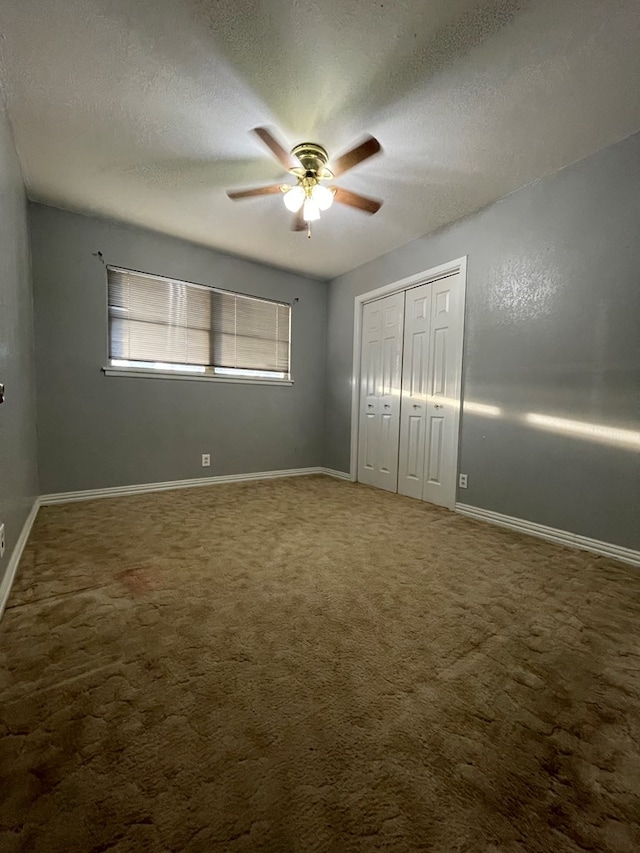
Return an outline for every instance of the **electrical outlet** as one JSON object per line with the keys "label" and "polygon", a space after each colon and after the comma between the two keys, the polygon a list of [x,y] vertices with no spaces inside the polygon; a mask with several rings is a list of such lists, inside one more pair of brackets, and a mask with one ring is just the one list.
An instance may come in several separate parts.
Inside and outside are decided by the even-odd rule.
{"label": "electrical outlet", "polygon": [[206,453],[208,454],[202,454],[202,467],[210,467],[211,463],[211,461],[210,454]]}
{"label": "electrical outlet", "polygon": [[460,472],[459,477],[459,487],[464,489],[468,488],[468,475]]}
{"label": "electrical outlet", "polygon": [[5,550],[5,525],[1,523],[0,528],[0,558],[2,558],[4,554]]}

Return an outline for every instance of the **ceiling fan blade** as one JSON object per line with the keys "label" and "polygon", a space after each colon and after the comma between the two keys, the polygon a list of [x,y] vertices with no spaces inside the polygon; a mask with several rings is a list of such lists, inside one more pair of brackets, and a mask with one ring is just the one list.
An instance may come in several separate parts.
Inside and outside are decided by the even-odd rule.
{"label": "ceiling fan blade", "polygon": [[275,157],[287,171],[300,166],[299,161],[291,155],[277,139],[269,129],[265,127],[257,127],[252,130],[268,148]]}
{"label": "ceiling fan blade", "polygon": [[353,148],[342,155],[330,164],[331,171],[337,177],[343,174],[360,163],[378,153],[382,150],[379,141],[372,136],[368,136],[363,141]]}
{"label": "ceiling fan blade", "polygon": [[332,187],[330,188],[334,193],[334,200],[338,203],[357,208],[369,214],[374,214],[381,208],[382,202],[350,191],[339,187]]}
{"label": "ceiling fan blade", "polygon": [[273,184],[271,185],[235,191],[227,191],[227,196],[231,199],[236,200],[251,197],[281,193],[283,184]]}
{"label": "ceiling fan blade", "polygon": [[297,212],[292,222],[291,229],[293,231],[307,231],[307,224],[303,217],[303,212],[302,207]]}

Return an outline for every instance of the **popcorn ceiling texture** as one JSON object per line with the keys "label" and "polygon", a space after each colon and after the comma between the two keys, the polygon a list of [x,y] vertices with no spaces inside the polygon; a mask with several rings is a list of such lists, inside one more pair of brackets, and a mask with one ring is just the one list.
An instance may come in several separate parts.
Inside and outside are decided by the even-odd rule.
{"label": "popcorn ceiling texture", "polygon": [[[265,262],[326,278],[334,277],[486,205],[520,187],[640,130],[640,32],[637,0],[373,0],[286,0],[217,2],[189,0],[4,0],[0,25],[0,67],[4,66],[8,104],[30,198],[57,206],[111,217]],[[289,231],[289,217],[279,197],[230,203],[223,190],[281,180],[282,172],[248,131],[260,124],[276,125],[290,144],[312,139],[336,155],[368,131],[379,137],[385,152],[342,178],[340,185],[385,200],[382,210],[372,218],[337,205],[318,222],[312,241]]]}
{"label": "popcorn ceiling texture", "polygon": [[467,520],[445,510],[362,486],[315,477],[195,489],[42,508],[1,627],[0,676],[0,849],[5,853],[133,853],[139,851],[422,851],[482,853],[631,853],[640,849],[640,684],[639,680],[640,574],[628,566]]}

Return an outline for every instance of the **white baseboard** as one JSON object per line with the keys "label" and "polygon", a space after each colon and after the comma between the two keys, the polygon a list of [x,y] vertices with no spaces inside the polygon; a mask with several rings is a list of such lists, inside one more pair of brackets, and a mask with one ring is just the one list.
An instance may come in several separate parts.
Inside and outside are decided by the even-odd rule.
{"label": "white baseboard", "polygon": [[635,566],[640,566],[640,552],[627,548],[532,522],[456,502],[455,508],[457,512],[474,519],[491,523],[560,544],[588,551],[625,562]]}
{"label": "white baseboard", "polygon": [[340,480],[351,481],[351,475],[348,473],[327,468],[320,468],[319,472],[331,477],[335,478]]}
{"label": "white baseboard", "polygon": [[183,480],[94,489],[44,495],[40,499],[40,505],[47,505],[139,494],[176,489],[199,487],[228,483],[253,481],[289,477],[302,476],[321,473],[341,479],[350,479],[347,474],[320,467],[307,467],[309,468],[292,469],[198,478]]}
{"label": "white baseboard", "polygon": [[25,546],[27,542],[40,505],[40,500],[36,498],[24,524],[15,546],[2,580],[0,583],[0,620],[6,606],[17,571],[20,560]]}

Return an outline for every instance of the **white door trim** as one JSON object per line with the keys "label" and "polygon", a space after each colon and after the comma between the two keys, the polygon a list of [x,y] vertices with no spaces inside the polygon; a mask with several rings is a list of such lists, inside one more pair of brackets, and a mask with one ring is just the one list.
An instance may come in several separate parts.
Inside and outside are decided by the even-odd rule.
{"label": "white door trim", "polygon": [[[467,255],[457,259],[356,296],[354,307],[353,366],[352,371],[351,444],[350,459],[350,479],[355,482],[357,478],[357,464],[359,420],[360,372],[362,325],[362,310],[364,304],[388,295],[459,273],[461,277],[463,307],[466,303]],[[456,433],[459,438],[460,406],[456,410]],[[456,447],[455,462],[457,476],[459,440]],[[463,320],[463,344],[464,342],[464,318]]]}

